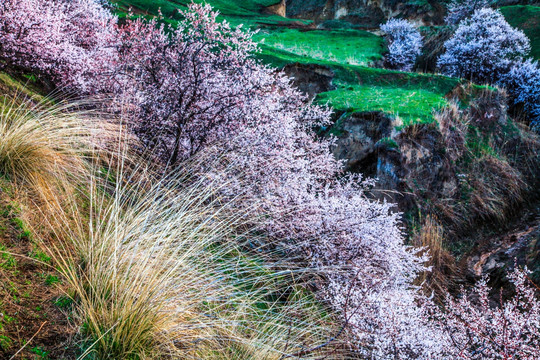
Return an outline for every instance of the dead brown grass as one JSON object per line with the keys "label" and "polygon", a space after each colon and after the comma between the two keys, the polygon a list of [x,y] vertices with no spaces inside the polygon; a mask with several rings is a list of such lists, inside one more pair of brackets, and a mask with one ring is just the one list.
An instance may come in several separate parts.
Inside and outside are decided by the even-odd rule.
{"label": "dead brown grass", "polygon": [[523,201],[524,190],[527,188],[527,184],[523,181],[521,173],[510,165],[506,160],[493,156],[487,156],[474,159],[471,169],[470,183],[473,189],[470,195],[470,210],[479,217],[484,220],[495,219],[504,222],[508,215],[508,212]]}
{"label": "dead brown grass", "polygon": [[439,223],[436,217],[429,215],[424,218],[420,228],[414,234],[412,240],[412,244],[416,247],[420,248],[429,253],[429,260],[426,264],[430,269],[430,271],[426,271],[421,274],[417,280],[417,284],[422,284],[425,291],[429,293],[434,292],[441,300],[448,293],[448,289],[454,286],[455,279],[458,273],[458,269],[455,258],[447,251],[443,245],[445,241],[444,234],[444,229]]}

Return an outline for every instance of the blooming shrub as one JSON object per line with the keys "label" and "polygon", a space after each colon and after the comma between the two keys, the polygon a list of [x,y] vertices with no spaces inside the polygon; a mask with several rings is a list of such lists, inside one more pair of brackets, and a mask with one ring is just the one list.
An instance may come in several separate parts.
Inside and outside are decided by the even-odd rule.
{"label": "blooming shrub", "polygon": [[391,19],[387,22],[379,27],[385,33],[388,44],[388,49],[389,53],[385,58],[385,62],[388,67],[404,71],[411,71],[415,63],[417,57],[421,54],[422,44],[422,37],[417,29],[409,21],[400,19]]}
{"label": "blooming shrub", "polygon": [[490,304],[490,289],[484,279],[479,282],[471,295],[455,299],[448,297],[446,305],[446,311],[436,316],[436,320],[445,333],[445,353],[448,358],[457,359],[540,359],[540,306],[535,287],[529,282],[526,271],[517,269],[508,275],[515,289],[515,295],[506,302],[501,301],[499,306]]}
{"label": "blooming shrub", "polygon": [[443,73],[450,76],[457,76],[482,82],[496,82],[502,75],[508,71],[514,61],[518,61],[528,54],[530,50],[530,44],[528,39],[522,31],[511,27],[500,12],[495,10],[485,8],[476,11],[471,18],[461,22],[453,37],[445,43],[446,52],[438,59],[438,65]]}
{"label": "blooming shrub", "polygon": [[471,16],[474,12],[483,8],[488,8],[490,4],[491,0],[452,0],[448,6],[448,12],[445,18],[445,22],[450,25],[456,25]]}
{"label": "blooming shrub", "polygon": [[514,64],[508,73],[503,76],[500,82],[509,92],[513,96],[515,104],[522,104],[524,109],[531,117],[531,125],[536,128],[540,126],[540,66],[537,61],[534,61],[529,59],[522,62],[518,62]]}
{"label": "blooming shrub", "polygon": [[61,86],[72,86],[80,90],[86,89],[88,79],[93,76],[92,72],[99,68],[99,64],[112,56],[110,44],[115,36],[115,26],[117,19],[96,0],[49,0],[4,0],[0,4],[0,68],[7,67],[33,73],[45,80],[52,81]]}

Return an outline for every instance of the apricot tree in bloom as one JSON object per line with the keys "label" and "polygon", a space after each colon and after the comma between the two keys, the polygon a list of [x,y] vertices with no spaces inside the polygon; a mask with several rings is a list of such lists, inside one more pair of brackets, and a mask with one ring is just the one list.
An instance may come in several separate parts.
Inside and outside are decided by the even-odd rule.
{"label": "apricot tree in bloom", "polygon": [[421,54],[422,44],[422,36],[412,23],[406,20],[400,19],[391,19],[387,22],[379,27],[385,33],[388,44],[388,49],[389,53],[385,58],[385,62],[389,67],[404,71],[411,71],[417,58]]}
{"label": "apricot tree in bloom", "polygon": [[531,117],[531,124],[533,128],[540,129],[540,66],[537,61],[529,60],[517,62],[513,65],[508,73],[503,76],[500,82],[508,91],[516,104],[522,104],[524,111]]}
{"label": "apricot tree in bloom", "polygon": [[134,130],[145,143],[173,164],[192,155],[204,144],[224,136],[249,118],[244,104],[273,84],[267,80],[267,69],[256,64],[251,55],[257,48],[250,35],[239,27],[232,30],[228,23],[215,21],[218,13],[212,11],[210,6],[191,4],[188,11],[182,12],[183,19],[175,28],[157,24],[157,20],[146,21],[141,19],[129,20],[119,28],[118,58],[109,73],[110,91],[127,95],[132,99],[135,111]]}
{"label": "apricot tree in bloom", "polygon": [[484,8],[474,12],[471,18],[462,21],[451,39],[445,42],[446,52],[438,59],[438,65],[443,73],[450,76],[457,76],[481,82],[497,82],[510,68],[515,61],[522,60],[530,50],[530,44],[529,40],[522,31],[511,27],[498,10]]}
{"label": "apricot tree in bloom", "polygon": [[113,47],[109,46],[115,37],[116,18],[96,0],[3,0],[0,4],[0,66],[31,73],[43,79],[61,86],[72,86],[80,90],[85,90],[89,78],[93,78],[93,71],[99,68],[98,65],[112,56]]}
{"label": "apricot tree in bloom", "polygon": [[[330,112],[327,108],[310,104],[282,73],[260,64],[251,57],[257,46],[251,40],[252,34],[216,21],[217,14],[209,6],[192,4],[177,28],[166,28],[155,21],[129,20],[117,27],[114,17],[102,9],[94,16],[78,18],[54,13],[51,9],[68,10],[72,4],[88,5],[91,13],[95,3],[90,0],[59,1],[23,0],[20,4],[34,4],[43,14],[33,13],[28,26],[15,27],[14,19],[25,22],[19,2],[8,0],[3,8],[1,31],[11,34],[12,29],[21,29],[21,36],[13,36],[0,45],[2,64],[36,72],[87,91],[113,93],[130,104],[134,130],[147,145],[157,150],[163,159],[175,163],[201,152],[228,163],[225,174],[207,163],[201,163],[206,176],[223,176],[223,193],[242,200],[246,211],[259,211],[262,220],[256,229],[264,231],[279,244],[308,264],[319,269],[324,280],[319,285],[320,293],[343,318],[345,326],[357,337],[353,345],[362,356],[382,359],[389,358],[453,358],[452,347],[443,352],[444,338],[440,325],[423,315],[423,308],[416,305],[420,297],[411,282],[422,269],[422,260],[405,243],[399,227],[399,216],[389,204],[371,199],[365,195],[366,183],[356,176],[342,174],[342,165],[329,151],[333,139],[318,139],[312,130],[313,126],[329,124]],[[40,33],[33,35],[34,29],[52,31],[51,43]],[[453,326],[464,340],[468,333],[457,324]],[[525,308],[531,314],[537,314],[536,308]],[[31,52],[41,45],[43,51]]]}

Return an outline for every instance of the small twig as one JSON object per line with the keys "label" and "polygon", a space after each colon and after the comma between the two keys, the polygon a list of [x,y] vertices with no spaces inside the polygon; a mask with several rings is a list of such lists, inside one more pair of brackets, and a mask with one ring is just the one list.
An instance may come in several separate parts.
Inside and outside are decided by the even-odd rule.
{"label": "small twig", "polygon": [[31,343],[31,342],[37,335],[41,330],[43,327],[47,322],[48,321],[46,321],[42,323],[40,327],[37,331],[29,340],[29,341],[24,344],[9,360],[13,360],[27,345]]}

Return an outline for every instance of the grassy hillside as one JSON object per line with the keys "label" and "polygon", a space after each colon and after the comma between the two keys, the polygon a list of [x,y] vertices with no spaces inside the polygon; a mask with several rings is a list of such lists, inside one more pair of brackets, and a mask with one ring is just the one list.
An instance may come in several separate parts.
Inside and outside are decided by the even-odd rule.
{"label": "grassy hillside", "polygon": [[507,21],[513,26],[522,29],[531,41],[531,54],[535,59],[540,59],[540,6],[521,5],[516,6],[510,6],[502,7],[501,10]]}
{"label": "grassy hillside", "polygon": [[263,29],[257,34],[256,39],[260,41],[270,48],[280,50],[307,58],[310,62],[317,61],[326,61],[341,64],[366,65],[370,62],[383,58],[381,54],[383,47],[382,38],[365,31],[351,30],[337,30],[333,31],[319,30],[301,31],[297,29],[281,28],[275,29]]}

